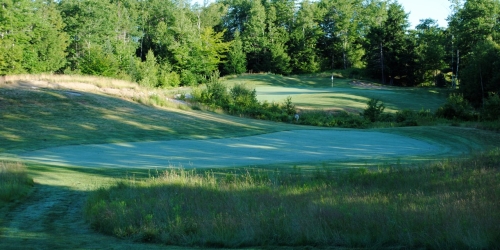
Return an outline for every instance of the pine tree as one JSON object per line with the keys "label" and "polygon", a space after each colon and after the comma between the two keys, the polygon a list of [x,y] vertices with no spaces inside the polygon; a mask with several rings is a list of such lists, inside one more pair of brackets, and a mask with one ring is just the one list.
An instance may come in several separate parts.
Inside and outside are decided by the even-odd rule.
{"label": "pine tree", "polygon": [[246,55],[243,51],[243,45],[238,31],[233,35],[235,36],[227,55],[227,61],[224,65],[224,72],[227,74],[241,74],[245,72],[246,72]]}

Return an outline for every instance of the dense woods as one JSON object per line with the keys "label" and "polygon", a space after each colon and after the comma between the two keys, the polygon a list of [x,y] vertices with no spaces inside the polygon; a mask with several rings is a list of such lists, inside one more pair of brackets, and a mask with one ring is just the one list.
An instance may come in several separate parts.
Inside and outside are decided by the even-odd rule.
{"label": "dense woods", "polygon": [[422,20],[413,30],[408,21],[408,12],[397,1],[379,0],[321,0],[317,1],[277,0],[229,0],[205,1],[204,5],[192,4],[187,0],[73,0],[48,1],[36,0],[0,0],[0,75],[45,72],[98,75],[133,80],[150,87],[164,87],[205,83],[213,71],[230,74],[267,72],[286,75],[345,69],[355,69],[353,74],[363,74],[384,84],[414,86],[425,83],[440,86],[458,86],[463,95],[476,106],[484,105],[485,99],[492,95],[497,95],[500,88],[500,74],[498,70],[500,62],[500,0],[450,0],[451,13],[448,27],[439,27],[433,19]]}

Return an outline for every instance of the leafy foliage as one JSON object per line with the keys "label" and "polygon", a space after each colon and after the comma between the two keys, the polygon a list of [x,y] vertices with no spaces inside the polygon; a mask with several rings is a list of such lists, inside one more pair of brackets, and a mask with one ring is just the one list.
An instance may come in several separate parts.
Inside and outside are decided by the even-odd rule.
{"label": "leafy foliage", "polygon": [[266,102],[261,103],[257,100],[255,88],[252,90],[241,84],[237,84],[228,89],[228,87],[220,81],[218,72],[215,72],[207,83],[206,88],[200,91],[194,91],[192,93],[194,101],[207,105],[212,108],[220,108],[229,113],[230,114],[268,120],[286,122],[291,122],[293,116],[296,112],[295,107],[291,101],[291,98],[287,98],[283,104],[270,103]]}
{"label": "leafy foliage", "polygon": [[55,7],[56,4],[50,1],[31,1],[25,0],[17,1],[8,0],[0,2],[0,75],[24,73],[56,72],[66,64],[66,52],[68,36],[63,30],[64,25],[60,14]]}
{"label": "leafy foliage", "polygon": [[473,118],[473,109],[469,102],[462,95],[458,94],[451,94],[448,98],[446,103],[435,112],[438,117],[443,117],[448,119],[469,120]]}
{"label": "leafy foliage", "polygon": [[380,100],[376,99],[370,99],[367,103],[367,107],[363,112],[363,117],[366,119],[370,120],[371,122],[375,122],[379,120],[385,108],[385,105]]}
{"label": "leafy foliage", "polygon": [[500,41],[500,25],[497,21],[500,11],[500,3],[495,0],[454,1],[448,28],[439,27],[433,19],[422,20],[415,30],[409,28],[407,11],[397,2],[386,0],[330,0],[308,1],[279,0],[265,1],[241,0],[222,0],[191,7],[189,1],[159,0],[103,0],[71,0],[51,1],[5,0],[0,5],[0,75],[25,73],[64,72],[114,77],[135,81],[150,87],[196,86],[207,82],[214,71],[220,71],[224,74],[233,74],[269,72],[277,74],[310,73],[356,67],[363,73],[386,84],[408,86],[432,83],[438,86],[446,86],[450,79],[469,102],[478,109],[491,93],[498,94],[498,77],[495,70],[500,62],[498,45]]}
{"label": "leafy foliage", "polygon": [[497,95],[491,95],[485,102],[485,104],[482,110],[482,117],[484,120],[491,121],[500,120],[500,97],[497,93]]}

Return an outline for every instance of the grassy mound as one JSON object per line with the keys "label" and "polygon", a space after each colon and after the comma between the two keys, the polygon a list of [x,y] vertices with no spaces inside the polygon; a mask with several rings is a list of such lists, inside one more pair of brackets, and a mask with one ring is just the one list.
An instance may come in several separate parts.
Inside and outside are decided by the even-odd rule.
{"label": "grassy mound", "polygon": [[375,170],[359,169],[342,172],[322,171],[304,172],[299,169],[292,171],[245,171],[221,174],[210,172],[199,173],[195,171],[171,170],[160,173],[146,181],[132,180],[118,183],[115,187],[99,190],[91,195],[86,204],[85,213],[93,228],[104,233],[130,239],[176,245],[214,247],[272,246],[281,245],[296,246],[391,247],[448,249],[453,248],[498,248],[500,235],[500,151],[496,150],[467,160],[451,160],[413,168],[382,168]]}
{"label": "grassy mound", "polygon": [[48,81],[32,80],[16,80],[11,83],[0,86],[0,116],[3,120],[0,124],[0,153],[24,150],[32,150],[65,145],[103,143],[160,140],[220,138],[250,135],[287,130],[289,125],[270,122],[256,121],[212,113],[184,110],[173,107],[162,107],[154,106],[160,95],[162,103],[166,101],[166,97],[155,92],[148,93],[149,89],[134,89],[128,85],[124,87],[107,85],[100,87],[96,84],[90,84],[69,81],[53,83]]}

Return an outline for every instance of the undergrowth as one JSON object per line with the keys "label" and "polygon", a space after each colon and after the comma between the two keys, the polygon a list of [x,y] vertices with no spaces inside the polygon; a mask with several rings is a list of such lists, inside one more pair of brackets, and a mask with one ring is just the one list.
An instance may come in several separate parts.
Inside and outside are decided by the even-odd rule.
{"label": "undergrowth", "polygon": [[0,205],[2,205],[21,199],[27,195],[33,185],[33,180],[29,177],[24,165],[20,163],[6,162],[0,162]]}
{"label": "undergrowth", "polygon": [[287,171],[247,170],[223,173],[207,171],[168,170],[157,174],[144,181],[133,179],[119,182],[113,187],[99,190],[90,195],[85,208],[85,214],[92,227],[97,231],[123,238],[174,245],[212,247],[281,246],[387,247],[441,249],[471,248],[496,249],[500,246],[500,149],[464,160],[448,160],[422,166],[410,167],[386,166],[375,169],[360,168],[346,171],[333,171],[321,169],[309,172],[294,168]]}

